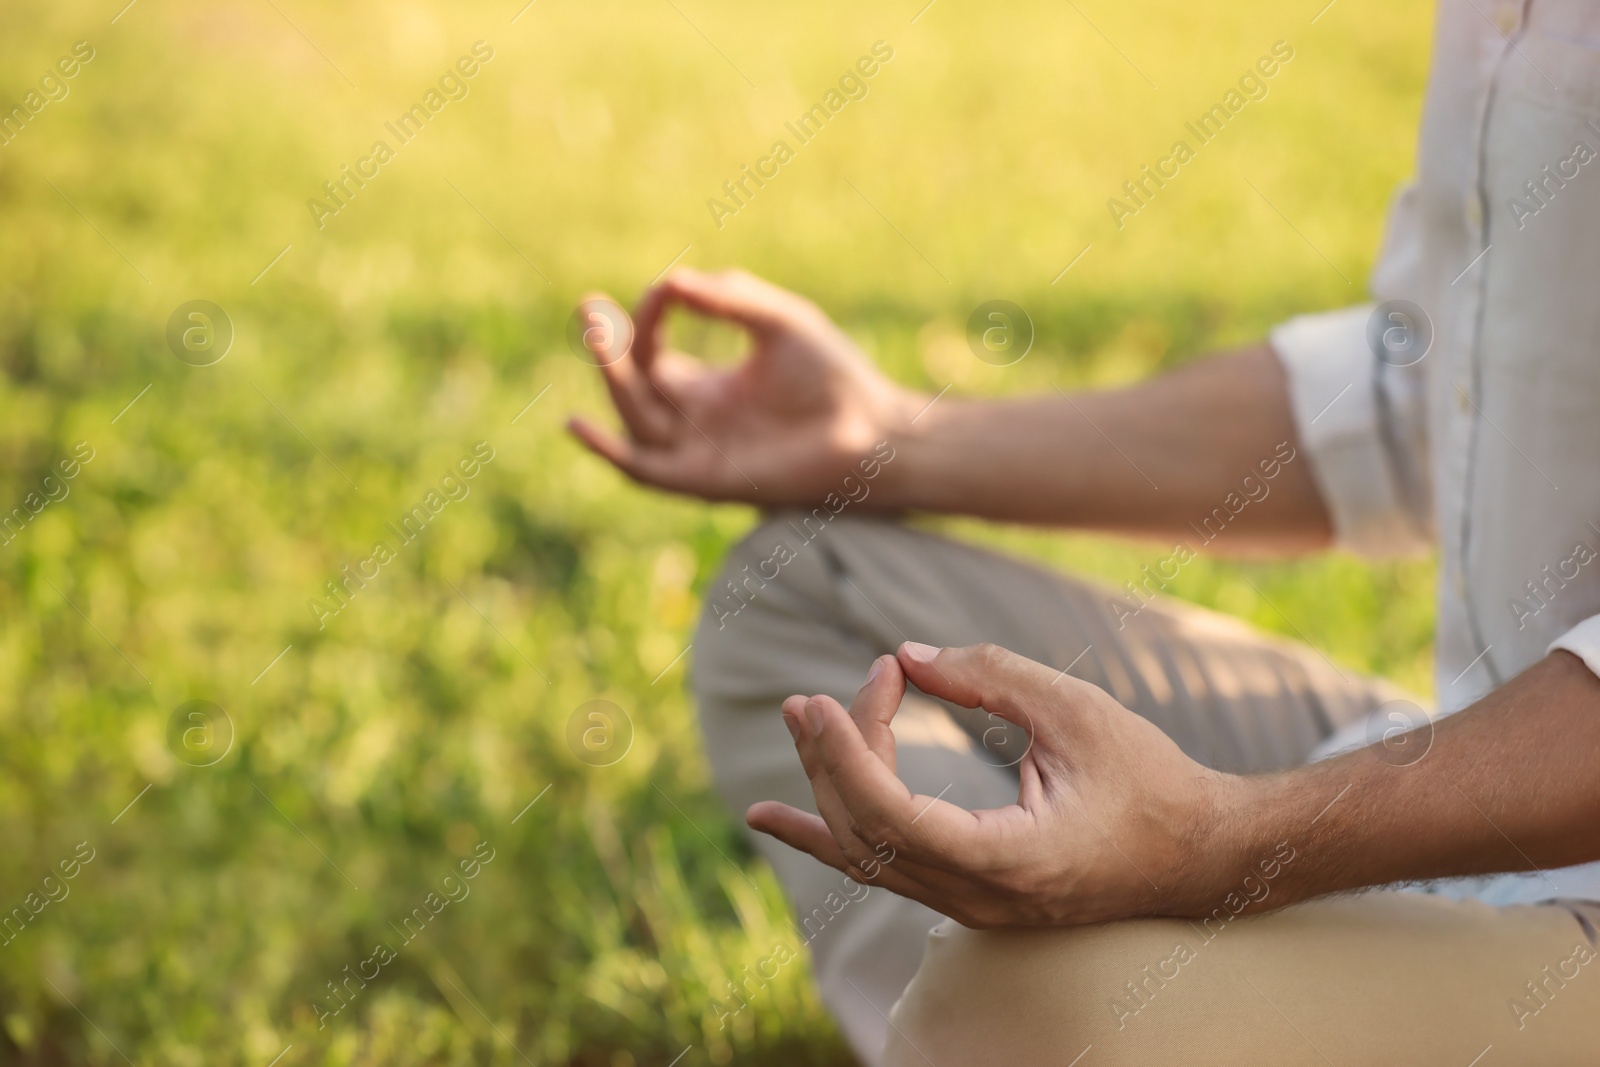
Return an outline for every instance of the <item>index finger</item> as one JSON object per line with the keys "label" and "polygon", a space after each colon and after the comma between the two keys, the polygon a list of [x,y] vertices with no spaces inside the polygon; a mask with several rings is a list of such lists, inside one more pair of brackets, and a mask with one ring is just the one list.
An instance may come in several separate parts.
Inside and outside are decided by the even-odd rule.
{"label": "index finger", "polygon": [[884,842],[911,860],[941,866],[951,860],[980,850],[978,819],[971,812],[937,798],[912,793],[868,746],[855,721],[834,701],[809,702],[806,711],[817,710],[814,723],[808,714],[802,743],[817,762],[852,821],[852,829],[860,839]]}
{"label": "index finger", "polygon": [[1083,698],[1092,687],[1087,683],[994,644],[939,648],[908,641],[900,646],[897,657],[909,680],[930,695],[967,708],[982,708],[1027,732],[1030,752],[1036,739],[1044,753],[1053,754],[1065,750],[1068,717],[1083,704]]}
{"label": "index finger", "polygon": [[710,274],[687,268],[678,268],[645,292],[635,310],[634,319],[637,333],[635,356],[647,372],[660,348],[661,323],[668,309],[677,303],[706,317],[733,322],[759,337],[798,325],[810,305],[794,294],[743,271],[731,270]]}

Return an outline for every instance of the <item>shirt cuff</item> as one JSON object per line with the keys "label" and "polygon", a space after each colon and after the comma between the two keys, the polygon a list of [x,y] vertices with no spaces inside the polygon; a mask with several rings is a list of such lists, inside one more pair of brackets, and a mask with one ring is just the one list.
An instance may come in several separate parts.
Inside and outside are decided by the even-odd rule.
{"label": "shirt cuff", "polygon": [[1550,644],[1546,650],[1546,655],[1558,649],[1567,651],[1579,657],[1593,674],[1600,678],[1600,616],[1593,616],[1572,627]]}
{"label": "shirt cuff", "polygon": [[1332,520],[1337,545],[1364,556],[1388,556],[1427,549],[1408,510],[1385,446],[1373,379],[1376,362],[1365,335],[1373,304],[1293,318],[1271,331],[1270,342],[1285,370],[1292,411],[1300,443],[1309,460],[1312,475]]}

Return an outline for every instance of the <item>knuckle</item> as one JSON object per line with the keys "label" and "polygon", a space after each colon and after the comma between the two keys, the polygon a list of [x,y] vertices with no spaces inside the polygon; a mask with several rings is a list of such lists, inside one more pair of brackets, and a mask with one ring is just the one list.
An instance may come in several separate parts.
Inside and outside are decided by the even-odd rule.
{"label": "knuckle", "polygon": [[863,866],[870,861],[872,855],[871,850],[863,844],[852,827],[850,834],[843,835],[843,839],[837,841],[841,852],[848,866],[855,871],[860,871]]}
{"label": "knuckle", "polygon": [[1003,662],[1007,654],[1005,650],[996,644],[987,642],[974,646],[973,657],[979,667],[989,670],[999,667]]}
{"label": "knuckle", "polygon": [[756,276],[742,269],[736,268],[729,268],[717,274],[717,280],[724,289],[731,294],[735,294],[747,300],[752,299],[760,295],[762,283]]}
{"label": "knuckle", "polygon": [[788,293],[788,310],[794,321],[816,327],[831,326],[831,320],[821,307],[811,300],[798,294]]}
{"label": "knuckle", "polygon": [[[897,840],[900,836],[895,828],[886,824],[882,820],[870,816],[865,818],[858,818],[853,820],[850,827],[851,832],[865,846],[870,843],[886,845],[892,849],[898,850]],[[869,847],[866,854],[870,857],[874,855]]]}
{"label": "knuckle", "polygon": [[1024,901],[1040,899],[1050,887],[1050,880],[1045,878],[1042,872],[1012,869],[998,876],[995,880],[1006,895],[1013,900]]}

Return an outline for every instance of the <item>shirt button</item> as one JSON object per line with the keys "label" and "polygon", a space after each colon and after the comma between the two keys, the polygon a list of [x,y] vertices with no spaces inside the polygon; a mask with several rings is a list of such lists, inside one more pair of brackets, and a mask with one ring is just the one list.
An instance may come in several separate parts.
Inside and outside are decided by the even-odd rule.
{"label": "shirt button", "polygon": [[1502,34],[1509,35],[1517,26],[1519,19],[1518,11],[1513,6],[1502,6],[1495,11],[1494,18],[1494,24]]}

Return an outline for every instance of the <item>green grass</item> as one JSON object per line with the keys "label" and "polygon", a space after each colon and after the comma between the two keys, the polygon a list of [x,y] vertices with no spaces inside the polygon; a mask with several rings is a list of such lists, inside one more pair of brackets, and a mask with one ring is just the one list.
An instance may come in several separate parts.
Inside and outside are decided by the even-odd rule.
{"label": "green grass", "polygon": [[[563,413],[604,407],[598,384],[562,341],[572,300],[595,286],[630,297],[679,254],[698,267],[740,264],[815,297],[902,381],[990,394],[1126,381],[1259,334],[1288,313],[1359,300],[1390,188],[1408,171],[1426,53],[1428,5],[1345,0],[1311,25],[1318,3],[937,5],[816,3],[787,9],[696,0],[578,5],[562,0],[473,4],[141,1],[130,8],[78,1],[0,13],[0,101],[16,100],[80,38],[97,54],[0,155],[0,508],[20,504],[81,440],[96,456],[0,557],[0,910],[18,906],[84,840],[96,856],[0,954],[0,1062],[250,1065],[351,1064],[663,1064],[692,1044],[684,1063],[826,1064],[848,1059],[798,963],[723,1031],[712,998],[785,935],[786,904],[709,792],[679,663],[704,583],[751,517],[631,488],[562,436]],[[1371,566],[1333,557],[1289,564],[1194,563],[1175,591],[1426,690],[1431,564]],[[1297,54],[1248,109],[1123,231],[1104,203],[1280,38]],[[896,52],[855,101],[719,231],[704,204],[880,38]],[[480,38],[496,49],[464,100],[450,104],[320,231],[305,205]],[[482,440],[496,458],[322,630],[306,603]],[[483,840],[496,857],[340,1014],[319,1030],[315,1003]],[[960,524],[968,535],[1121,584],[1153,548]],[[1032,311],[1040,341],[1025,362],[1000,370],[971,359],[960,332],[973,305],[998,295]],[[225,360],[201,369],[177,361],[163,341],[172,309],[198,297],[224,306],[238,334]],[[606,769],[580,764],[565,741],[573,709],[599,697],[625,708],[636,730],[627,758]],[[185,766],[166,744],[172,709],[197,698],[225,708],[237,736],[216,766]],[[681,327],[724,351],[727,335]]]}

